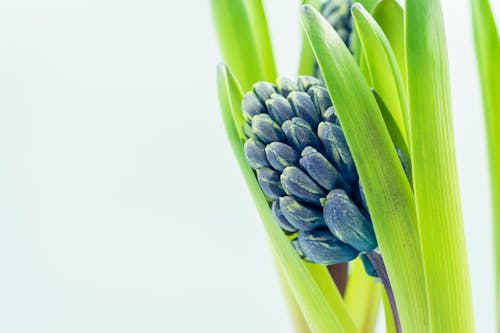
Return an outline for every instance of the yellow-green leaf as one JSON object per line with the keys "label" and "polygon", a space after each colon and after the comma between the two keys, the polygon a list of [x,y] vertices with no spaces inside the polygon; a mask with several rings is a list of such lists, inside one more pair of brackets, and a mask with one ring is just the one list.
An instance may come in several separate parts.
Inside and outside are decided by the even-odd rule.
{"label": "yellow-green leaf", "polygon": [[405,12],[406,36],[407,74],[411,121],[411,145],[415,199],[417,210],[429,303],[431,332],[474,332],[472,302],[458,181],[455,152],[447,53],[444,26],[440,0],[406,0]]}
{"label": "yellow-green leaf", "polygon": [[404,332],[427,332],[429,328],[425,282],[423,271],[417,225],[414,197],[399,160],[377,104],[368,84],[364,78],[354,59],[338,35],[318,12],[309,6],[303,6],[301,12],[302,24],[320,67],[350,148],[363,185],[376,234],[394,291],[402,325]]}

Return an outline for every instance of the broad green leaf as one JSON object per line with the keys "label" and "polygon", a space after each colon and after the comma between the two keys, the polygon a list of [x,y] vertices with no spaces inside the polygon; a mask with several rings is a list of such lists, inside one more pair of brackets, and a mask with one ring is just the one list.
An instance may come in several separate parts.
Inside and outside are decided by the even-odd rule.
{"label": "broad green leaf", "polygon": [[[286,236],[274,219],[267,201],[257,181],[254,173],[246,161],[243,150],[243,141],[238,132],[237,128],[242,126],[241,122],[235,121],[234,115],[241,113],[241,103],[242,93],[235,78],[223,64],[218,67],[218,88],[223,120],[231,146],[254,201],[262,221],[271,245],[271,249],[278,265],[278,269],[282,272],[311,330],[316,333],[344,332],[349,333],[355,333],[357,330],[346,308],[338,291],[329,289],[320,270],[326,268],[307,265],[302,261]],[[328,291],[327,295],[323,294]]]}
{"label": "broad green leaf", "polygon": [[404,11],[400,4],[395,0],[380,0],[374,8],[372,15],[382,29],[390,44],[396,58],[404,85],[406,86],[406,65],[405,48],[404,25]]}
{"label": "broad green leaf", "polygon": [[268,28],[268,25],[262,0],[246,0],[245,2],[247,6],[251,24],[258,52],[264,73],[264,75],[261,80],[274,81],[277,76],[275,63],[273,53],[272,45]]}
{"label": "broad green leaf", "polygon": [[388,108],[396,122],[405,139],[409,122],[408,107],[403,82],[395,56],[390,44],[381,28],[369,13],[359,4],[355,4],[352,8],[353,17],[362,46],[363,53],[367,64],[373,86]]}
{"label": "broad green leaf", "polygon": [[240,82],[245,90],[249,89],[256,82],[262,80],[267,80],[274,81],[276,78],[276,71],[274,67],[274,61],[265,17],[261,1],[247,1],[252,4],[249,6],[246,0],[212,0],[212,10],[220,45],[225,62],[231,66],[240,80]]}
{"label": "broad green leaf", "polygon": [[373,332],[375,327],[381,301],[382,285],[366,274],[363,264],[360,258],[357,258],[354,262],[349,278],[344,299],[347,308],[359,330],[362,332]]}
{"label": "broad green leaf", "polygon": [[490,166],[492,198],[493,205],[495,253],[496,261],[497,313],[498,328],[500,331],[500,41],[498,32],[490,5],[488,0],[471,0],[476,50],[482,87],[484,108],[488,142]]}
{"label": "broad green leaf", "polygon": [[426,278],[432,332],[474,332],[473,314],[471,293],[456,164],[446,42],[440,0],[406,0],[405,14],[406,34],[407,75],[411,122],[411,147],[415,198]]}
{"label": "broad green leaf", "polygon": [[301,12],[301,20],[308,39],[320,66],[358,170],[360,179],[363,184],[370,212],[377,237],[394,290],[404,332],[427,332],[429,327],[427,307],[426,290],[421,257],[414,200],[413,194],[398,158],[376,101],[368,85],[354,59],[338,35],[318,12],[309,6],[303,6]]}

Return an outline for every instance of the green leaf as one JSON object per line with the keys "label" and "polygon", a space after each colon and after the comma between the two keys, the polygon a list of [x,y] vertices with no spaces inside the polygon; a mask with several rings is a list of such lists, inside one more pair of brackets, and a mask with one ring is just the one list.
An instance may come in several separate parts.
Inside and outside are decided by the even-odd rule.
{"label": "green leaf", "polygon": [[223,120],[231,146],[254,201],[269,239],[272,251],[276,259],[279,269],[283,274],[311,330],[316,333],[325,333],[336,332],[355,333],[357,330],[346,308],[338,291],[330,286],[334,283],[325,281],[325,268],[314,265],[307,265],[302,261],[286,236],[274,219],[267,201],[257,181],[254,173],[246,161],[243,150],[243,141],[238,132],[238,128],[242,126],[242,122],[235,120],[234,115],[241,114],[241,103],[242,93],[238,86],[236,79],[224,65],[220,65],[218,69],[218,88]]}
{"label": "green leaf", "polygon": [[392,140],[393,144],[401,150],[403,154],[407,157],[410,164],[409,170],[410,174],[407,176],[410,180],[410,185],[412,180],[411,169],[411,162],[410,157],[411,155],[408,148],[407,143],[401,132],[399,127],[379,95],[374,90],[373,92],[382,115],[384,119],[385,124],[390,135]]}
{"label": "green leaf", "polygon": [[321,15],[310,6],[303,6],[301,12],[301,20],[311,46],[320,66],[358,170],[364,189],[377,237],[394,290],[403,330],[407,332],[427,332],[429,328],[425,282],[420,251],[414,197],[396,153],[390,136],[386,128],[375,99],[368,85],[350,53],[338,35]]}
{"label": "green leaf", "polygon": [[406,65],[405,48],[404,25],[404,11],[400,4],[395,0],[381,0],[374,8],[372,15],[382,29],[390,44],[396,58],[404,85],[406,88]]}
{"label": "green leaf", "polygon": [[261,80],[274,81],[277,76],[271,41],[266,17],[262,0],[245,0],[248,7],[248,11],[250,18],[251,26],[253,30],[253,34],[256,41],[257,50],[264,73],[264,74]]}
{"label": "green leaf", "polygon": [[484,109],[488,141],[491,181],[492,198],[493,206],[495,253],[496,260],[497,312],[497,326],[500,331],[500,87],[500,43],[499,36],[492,11],[488,0],[471,0],[476,50],[482,87]]}
{"label": "green leaf", "polygon": [[393,51],[390,44],[381,28],[369,13],[359,3],[352,6],[352,12],[359,38],[360,38],[364,55],[370,75],[371,81],[375,90],[379,94],[391,113],[405,139],[409,126],[409,118],[407,100],[405,94],[405,89],[399,68]]}
{"label": "green leaf", "polygon": [[364,266],[359,256],[354,262],[347,286],[344,299],[347,308],[359,330],[362,332],[374,332],[380,305],[382,290],[382,285],[376,282],[375,279],[367,275],[365,271]]}
{"label": "green leaf", "polygon": [[221,49],[225,60],[234,71],[239,78],[243,88],[247,90],[256,82],[262,80],[274,81],[276,78],[276,73],[273,55],[265,15],[262,4],[260,0],[212,0],[212,10]]}
{"label": "green leaf", "polygon": [[473,313],[470,284],[461,209],[455,153],[447,54],[443,18],[439,0],[406,0],[406,44],[408,87],[411,121],[411,144],[415,198],[426,278],[432,332],[474,332]]}

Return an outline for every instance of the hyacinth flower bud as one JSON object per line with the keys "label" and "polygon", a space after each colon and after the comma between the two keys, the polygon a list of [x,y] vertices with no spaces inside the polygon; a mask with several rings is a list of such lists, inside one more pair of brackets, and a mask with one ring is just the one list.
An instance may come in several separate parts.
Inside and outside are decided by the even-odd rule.
{"label": "hyacinth flower bud", "polygon": [[298,76],[297,81],[298,87],[300,91],[302,91],[306,92],[312,87],[317,85],[324,86],[323,82],[320,80],[314,77],[310,76]]}
{"label": "hyacinth flower bud", "polygon": [[353,202],[347,195],[345,191],[337,189],[330,192],[327,197],[325,202],[323,211],[326,224],[332,233],[340,240],[352,246],[361,252],[366,252],[373,251],[377,246],[375,235],[371,221],[362,214]]}
{"label": "hyacinth flower bud", "polygon": [[249,121],[253,118],[252,117],[258,114],[261,114],[266,112],[266,110],[264,106],[259,100],[255,94],[254,92],[249,92],[244,95],[242,102],[242,106],[243,114],[246,120]]}
{"label": "hyacinth flower bud", "polygon": [[320,141],[309,123],[303,119],[298,117],[295,117],[290,120],[284,122],[282,126],[283,131],[289,143],[296,151],[301,152],[305,147],[310,146],[317,148],[321,147]]}
{"label": "hyacinth flower bud", "polygon": [[288,221],[282,212],[280,208],[279,204],[277,200],[274,200],[272,204],[271,209],[274,217],[276,221],[277,221],[281,228],[287,232],[292,233],[297,231],[299,230],[292,225]]}
{"label": "hyacinth flower bud", "polygon": [[291,242],[292,245],[295,249],[300,258],[301,258],[306,261],[316,263],[314,260],[306,256],[306,255],[300,246],[299,240],[297,236],[296,238],[292,239]]}
{"label": "hyacinth flower bud", "polygon": [[339,121],[336,113],[336,109],[332,106],[331,106],[324,112],[323,117],[325,120],[326,121],[334,124],[338,126],[340,126],[340,122]]}
{"label": "hyacinth flower bud", "polygon": [[272,142],[280,141],[284,140],[285,136],[282,130],[278,124],[274,122],[268,114],[260,114],[252,117],[252,131],[263,143],[268,144]]}
{"label": "hyacinth flower bud", "polygon": [[305,257],[310,261],[321,264],[328,265],[339,263],[348,262],[356,258],[359,252],[354,248],[340,241],[326,228],[319,228],[311,231],[300,231],[298,235],[298,244]]}
{"label": "hyacinth flower bud", "polygon": [[293,110],[297,117],[301,118],[308,122],[315,129],[321,120],[321,112],[315,106],[311,98],[308,93],[302,92],[291,92],[287,98],[291,105]]}
{"label": "hyacinth flower bud", "polygon": [[274,200],[280,197],[286,195],[281,184],[280,179],[280,173],[270,168],[263,167],[257,170],[257,177],[259,184],[266,196],[272,200]]}
{"label": "hyacinth flower bud", "polygon": [[310,205],[301,202],[292,196],[284,196],[279,199],[279,205],[280,209],[284,216],[290,224],[299,230],[312,230],[318,227],[326,225],[323,217],[323,213],[321,209],[312,205]]}
{"label": "hyacinth flower bud", "polygon": [[335,167],[341,172],[348,182],[355,182],[358,178],[357,172],[355,167],[354,162],[342,130],[340,126],[327,122],[321,122],[318,127],[318,135],[322,144],[325,149],[328,156],[334,163]]}
{"label": "hyacinth flower bud", "polygon": [[308,91],[308,93],[312,100],[317,110],[319,111],[320,115],[324,114],[326,110],[332,106],[332,102],[328,93],[327,89],[321,86],[312,86]]}
{"label": "hyacinth flower bud", "polygon": [[278,77],[277,82],[278,89],[279,89],[281,94],[286,98],[290,92],[299,90],[296,82],[286,77],[280,76],[282,77]]}
{"label": "hyacinth flower bud", "polygon": [[294,118],[295,114],[288,100],[281,95],[273,94],[270,99],[265,102],[266,107],[270,116],[277,124],[281,126],[285,121]]}
{"label": "hyacinth flower bud", "polygon": [[321,200],[326,194],[325,190],[323,189],[303,171],[299,168],[295,167],[288,167],[283,170],[280,178],[283,188],[288,195],[292,195],[305,202],[314,204],[320,206],[321,204]]}
{"label": "hyacinth flower bud", "polygon": [[273,94],[278,93],[279,93],[277,87],[273,84],[268,82],[260,81],[253,85],[253,91],[261,103],[265,103],[266,100],[270,98]]}
{"label": "hyacinth flower bud", "polygon": [[245,142],[244,147],[244,152],[247,160],[252,169],[256,170],[263,167],[271,167],[267,159],[265,150],[266,146],[262,142],[255,138],[251,138]]}
{"label": "hyacinth flower bud", "polygon": [[273,168],[278,171],[282,172],[286,167],[298,165],[299,159],[299,155],[293,148],[286,144],[281,142],[272,142],[265,147],[265,155],[266,159]]}
{"label": "hyacinth flower bud", "polygon": [[312,147],[306,147],[302,152],[302,156],[299,161],[300,167],[308,173],[311,177],[314,180],[325,189],[329,191],[335,188],[343,188],[348,192],[350,192],[350,186],[346,183],[341,175],[333,165],[322,154]]}

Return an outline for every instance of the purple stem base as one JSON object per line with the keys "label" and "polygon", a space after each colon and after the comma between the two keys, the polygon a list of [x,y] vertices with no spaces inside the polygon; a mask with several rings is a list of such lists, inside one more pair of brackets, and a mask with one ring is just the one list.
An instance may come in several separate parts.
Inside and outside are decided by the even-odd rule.
{"label": "purple stem base", "polygon": [[373,251],[373,252],[366,253],[366,255],[374,267],[381,281],[385,288],[391,308],[393,314],[396,331],[398,333],[402,333],[401,325],[396,304],[394,295],[393,291],[386,269],[382,256],[380,254]]}

